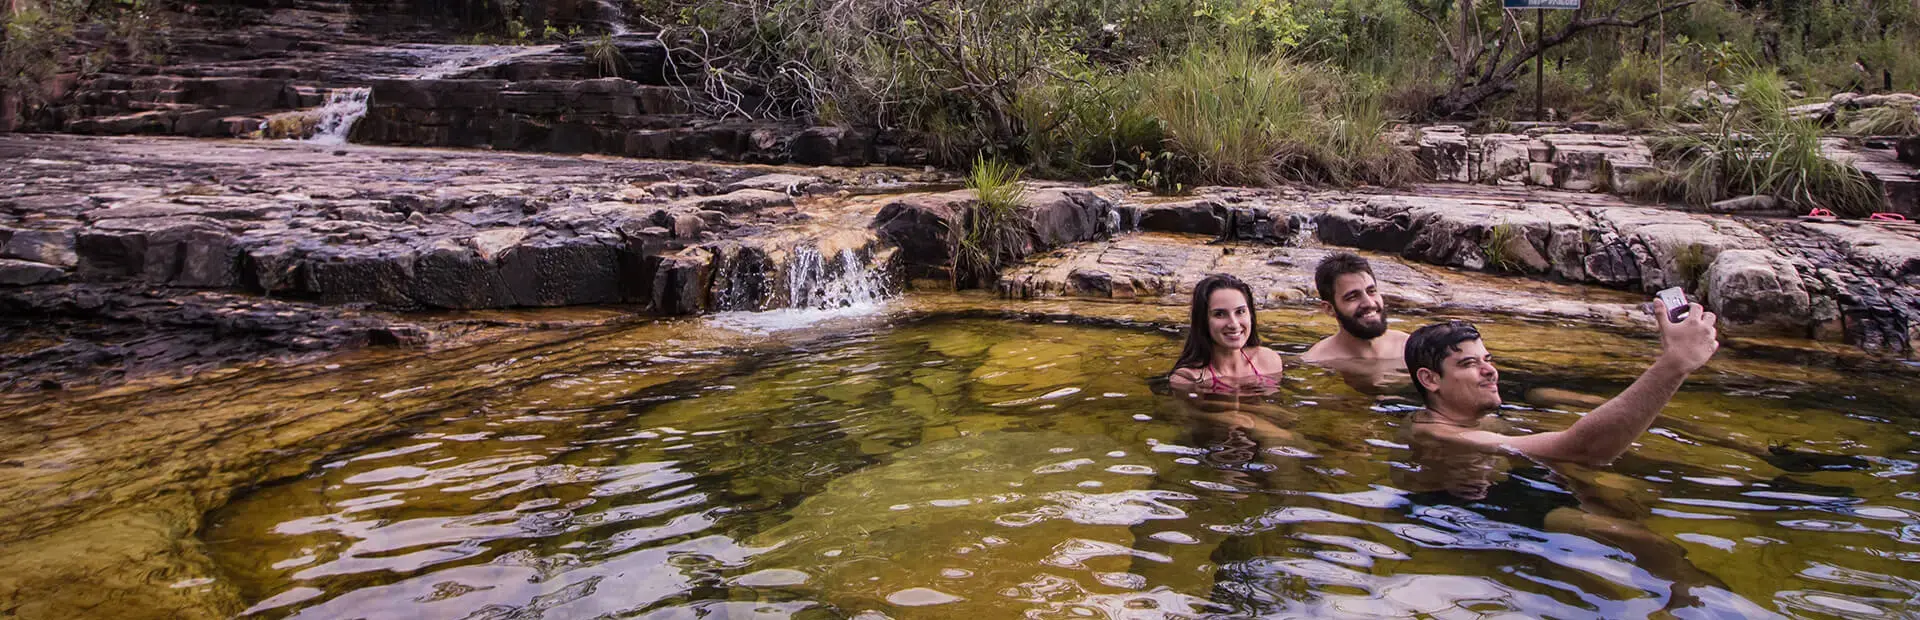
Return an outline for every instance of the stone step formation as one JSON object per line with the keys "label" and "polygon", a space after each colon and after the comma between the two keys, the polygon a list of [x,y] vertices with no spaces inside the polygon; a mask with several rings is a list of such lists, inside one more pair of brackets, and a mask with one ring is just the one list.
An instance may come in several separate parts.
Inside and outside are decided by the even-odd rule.
{"label": "stone step formation", "polygon": [[[691,94],[698,77],[649,32],[549,45],[455,45],[393,3],[302,0],[271,12],[189,18],[175,30],[168,63],[112,65],[99,74],[55,85],[59,101],[29,118],[0,116],[0,128],[86,134],[325,139],[334,145],[0,136],[0,154],[10,162],[0,203],[0,302],[12,315],[86,317],[233,332],[241,323],[282,335],[281,344],[422,340],[423,329],[388,311],[622,304],[661,316],[778,307],[779,274],[799,247],[855,254],[921,286],[951,286],[953,234],[978,207],[970,193],[914,190],[954,182],[948,175],[865,165],[924,165],[929,154],[865,130],[728,117]],[[1920,229],[1900,224],[1800,220],[1766,197],[1739,197],[1697,214],[1622,200],[1655,164],[1645,138],[1589,123],[1516,124],[1505,133],[1477,134],[1454,124],[1419,127],[1398,137],[1438,182],[1399,190],[1318,191],[1208,188],[1174,201],[1124,190],[1038,183],[1021,206],[1031,229],[1020,256],[993,285],[1005,296],[1129,298],[1175,303],[1199,274],[1228,270],[1263,285],[1277,303],[1311,303],[1299,277],[1314,257],[1336,248],[1358,248],[1397,265],[1406,305],[1611,322],[1632,321],[1632,296],[1681,285],[1742,330],[1841,340],[1875,351],[1910,355],[1920,321]],[[1895,213],[1918,214],[1920,142],[1912,138],[1825,141],[1828,154],[1867,173]],[[396,149],[365,145],[419,146],[838,167],[797,172],[738,166]],[[338,317],[333,331],[247,317],[264,312]],[[1425,276],[1413,263],[1524,278],[1458,281]],[[1880,96],[1837,100],[1802,116],[1912,101]],[[156,291],[197,291],[199,302],[155,303]],[[259,310],[251,296],[265,296],[296,309]],[[836,191],[898,195],[823,198]]]}

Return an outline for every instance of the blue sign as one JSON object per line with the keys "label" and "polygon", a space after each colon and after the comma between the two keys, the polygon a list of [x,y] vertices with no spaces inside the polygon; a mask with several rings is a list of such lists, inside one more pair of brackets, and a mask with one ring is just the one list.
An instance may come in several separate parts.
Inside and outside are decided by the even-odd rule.
{"label": "blue sign", "polygon": [[1503,9],[1580,9],[1580,0],[1503,0]]}

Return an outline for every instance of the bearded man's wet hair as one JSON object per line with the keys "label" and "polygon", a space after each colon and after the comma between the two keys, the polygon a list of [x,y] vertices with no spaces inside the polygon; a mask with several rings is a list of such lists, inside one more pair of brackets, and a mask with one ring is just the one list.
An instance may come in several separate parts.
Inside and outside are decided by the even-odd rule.
{"label": "bearded man's wet hair", "polygon": [[1324,302],[1333,303],[1335,294],[1335,281],[1342,275],[1361,273],[1374,276],[1368,261],[1354,253],[1348,252],[1338,252],[1325,257],[1318,265],[1315,272],[1315,283],[1318,295]]}
{"label": "bearded man's wet hair", "polygon": [[1413,385],[1424,403],[1430,402],[1428,390],[1418,379],[1418,370],[1422,368],[1430,370],[1438,375],[1444,375],[1444,362],[1452,354],[1458,352],[1462,343],[1483,339],[1472,323],[1457,320],[1426,325],[1413,332],[1406,342],[1404,354],[1409,375],[1414,377]]}

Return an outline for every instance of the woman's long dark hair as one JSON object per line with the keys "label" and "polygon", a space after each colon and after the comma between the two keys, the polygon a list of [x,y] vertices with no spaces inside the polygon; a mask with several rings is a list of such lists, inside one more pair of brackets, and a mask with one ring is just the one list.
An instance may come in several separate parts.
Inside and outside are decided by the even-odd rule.
{"label": "woman's long dark hair", "polygon": [[1230,288],[1241,292],[1247,301],[1249,314],[1249,333],[1245,347],[1258,347],[1260,343],[1257,327],[1257,309],[1251,287],[1240,279],[1228,274],[1214,274],[1203,279],[1196,285],[1192,296],[1189,328],[1182,352],[1174,368],[1201,368],[1210,364],[1214,346],[1207,328],[1209,299],[1215,291]]}

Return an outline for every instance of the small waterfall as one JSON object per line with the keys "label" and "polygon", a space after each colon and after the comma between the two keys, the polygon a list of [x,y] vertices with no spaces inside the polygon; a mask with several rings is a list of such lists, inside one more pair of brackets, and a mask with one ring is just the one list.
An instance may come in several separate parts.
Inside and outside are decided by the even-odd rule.
{"label": "small waterfall", "polygon": [[[842,250],[829,257],[815,246],[801,246],[793,251],[777,274],[762,272],[747,277],[763,278],[760,282],[735,282],[724,284],[727,300],[722,307],[734,310],[716,314],[710,319],[719,325],[736,330],[763,333],[807,327],[825,320],[872,315],[882,310],[891,291],[886,274],[874,265],[885,261],[865,251]],[[763,296],[753,304],[737,298],[740,291],[763,291]],[[737,279],[741,269],[729,269]],[[777,286],[778,279],[784,279],[784,290]],[[760,311],[745,310],[752,306]]]}
{"label": "small waterfall", "polygon": [[329,93],[325,104],[315,112],[319,117],[312,135],[305,141],[318,144],[335,145],[345,144],[352,127],[358,121],[367,113],[371,88],[348,88],[334,90]]}
{"label": "small waterfall", "polygon": [[853,250],[842,250],[838,255],[838,270],[833,268],[817,249],[809,246],[798,249],[787,271],[789,306],[795,308],[826,310],[850,308],[877,308],[884,298],[886,291],[885,281],[880,273],[861,261]]}
{"label": "small waterfall", "polygon": [[624,11],[620,4],[620,0],[596,0],[596,4],[601,8],[602,17],[609,29],[609,33],[616,36],[628,34],[631,32],[625,22]]}

